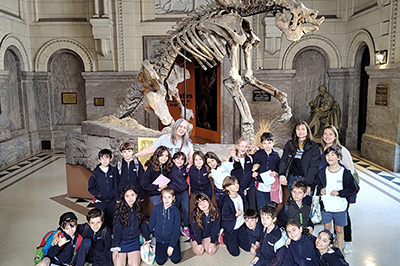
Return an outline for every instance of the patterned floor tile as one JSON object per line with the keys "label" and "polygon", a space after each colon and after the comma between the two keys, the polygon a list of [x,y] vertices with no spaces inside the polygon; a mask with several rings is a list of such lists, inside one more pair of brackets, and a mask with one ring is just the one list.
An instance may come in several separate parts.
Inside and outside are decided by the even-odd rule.
{"label": "patterned floor tile", "polygon": [[389,181],[393,181],[391,180],[395,179],[395,177],[383,175],[379,175],[382,177],[388,180]]}
{"label": "patterned floor tile", "polygon": [[359,163],[358,165],[365,168],[367,168],[371,165],[364,164],[361,164]]}

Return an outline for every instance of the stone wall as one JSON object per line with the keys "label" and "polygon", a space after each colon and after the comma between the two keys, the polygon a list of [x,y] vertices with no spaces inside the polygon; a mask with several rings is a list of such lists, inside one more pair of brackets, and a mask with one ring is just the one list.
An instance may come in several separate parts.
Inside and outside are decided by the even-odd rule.
{"label": "stone wall", "polygon": [[[398,65],[388,65],[383,67],[380,66],[370,67],[366,70],[370,76],[368,91],[367,124],[367,128],[362,141],[361,155],[365,158],[382,166],[393,171],[400,172],[400,154],[399,150],[400,140],[400,74]],[[377,91],[377,86],[384,86],[388,88],[387,95],[387,104],[379,99],[380,95]]]}

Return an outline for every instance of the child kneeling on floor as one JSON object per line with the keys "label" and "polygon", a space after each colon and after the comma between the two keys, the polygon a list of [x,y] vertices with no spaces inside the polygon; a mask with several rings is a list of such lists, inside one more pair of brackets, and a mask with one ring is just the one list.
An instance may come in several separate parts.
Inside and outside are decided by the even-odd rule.
{"label": "child kneeling on floor", "polygon": [[174,264],[179,263],[181,259],[181,252],[179,240],[180,235],[181,215],[179,209],[174,205],[175,201],[175,193],[173,189],[168,187],[161,190],[161,202],[154,207],[151,214],[149,222],[149,231],[154,231],[154,235],[156,239],[156,249],[155,260],[158,265],[163,265],[169,257]]}

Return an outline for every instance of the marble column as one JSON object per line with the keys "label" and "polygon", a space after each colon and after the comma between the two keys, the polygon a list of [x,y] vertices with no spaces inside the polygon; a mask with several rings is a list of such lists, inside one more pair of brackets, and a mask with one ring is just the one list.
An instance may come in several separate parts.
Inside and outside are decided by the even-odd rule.
{"label": "marble column", "polygon": [[50,72],[36,72],[33,77],[33,89],[34,93],[32,101],[35,106],[36,122],[38,130],[39,138],[41,141],[45,140],[49,140],[53,143],[53,137],[52,133],[53,127],[53,122],[52,115],[53,109],[51,103],[51,94],[49,84],[50,76]]}
{"label": "marble column", "polygon": [[367,159],[392,171],[400,172],[400,119],[400,66],[393,64],[382,66],[370,66],[365,69],[370,77],[368,88],[367,115],[367,122],[366,131],[362,136],[361,155]]}

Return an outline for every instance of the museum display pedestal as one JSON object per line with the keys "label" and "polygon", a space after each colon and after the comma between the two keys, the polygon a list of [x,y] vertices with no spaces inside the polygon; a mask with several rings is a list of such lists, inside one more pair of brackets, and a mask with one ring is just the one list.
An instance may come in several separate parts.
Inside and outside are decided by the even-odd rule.
{"label": "museum display pedestal", "polygon": [[92,172],[87,169],[83,166],[77,165],[66,164],[67,187],[67,196],[69,197],[82,198],[92,199],[92,195],[88,192],[88,181],[92,173]]}

